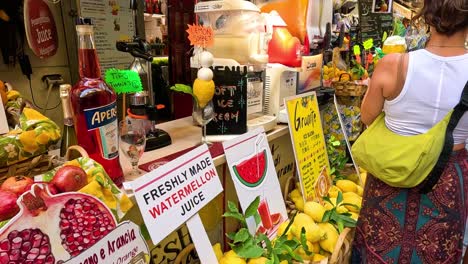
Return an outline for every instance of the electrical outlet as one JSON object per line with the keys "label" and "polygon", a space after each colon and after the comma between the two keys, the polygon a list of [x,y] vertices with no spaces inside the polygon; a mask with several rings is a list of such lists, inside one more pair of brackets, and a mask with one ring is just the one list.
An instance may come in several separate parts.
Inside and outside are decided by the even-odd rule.
{"label": "electrical outlet", "polygon": [[53,87],[57,87],[57,88],[62,84],[64,83],[64,80],[61,74],[50,74],[48,75],[44,75],[41,79],[46,85],[48,87],[52,86]]}

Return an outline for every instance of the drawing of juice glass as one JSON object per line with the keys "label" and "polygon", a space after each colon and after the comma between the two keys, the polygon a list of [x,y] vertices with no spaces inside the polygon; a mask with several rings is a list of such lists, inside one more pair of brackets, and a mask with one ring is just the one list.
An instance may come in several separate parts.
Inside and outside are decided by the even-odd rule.
{"label": "drawing of juice glass", "polygon": [[273,226],[269,208],[266,198],[263,198],[259,205],[258,210],[259,215],[260,215],[263,226],[265,229],[269,229]]}

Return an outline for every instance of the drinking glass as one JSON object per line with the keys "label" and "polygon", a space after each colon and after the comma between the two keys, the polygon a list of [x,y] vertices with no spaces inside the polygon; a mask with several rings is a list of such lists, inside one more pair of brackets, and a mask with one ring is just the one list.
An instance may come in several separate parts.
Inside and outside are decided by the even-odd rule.
{"label": "drinking glass", "polygon": [[202,126],[202,144],[209,144],[206,139],[206,126],[214,117],[215,116],[213,103],[211,99],[204,107],[202,107],[195,101],[194,100],[193,107],[193,111],[192,116],[195,121]]}
{"label": "drinking glass", "polygon": [[120,148],[124,154],[130,161],[132,168],[131,175],[140,175],[140,173],[137,166],[140,158],[143,154],[145,149],[146,139],[146,135],[145,130],[142,126],[138,124],[132,123],[126,120],[124,120],[119,122]]}

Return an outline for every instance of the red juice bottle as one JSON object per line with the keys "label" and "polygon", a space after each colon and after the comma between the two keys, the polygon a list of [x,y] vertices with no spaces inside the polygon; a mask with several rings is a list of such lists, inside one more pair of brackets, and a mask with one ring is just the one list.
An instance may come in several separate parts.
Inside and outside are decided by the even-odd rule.
{"label": "red juice bottle", "polygon": [[119,187],[122,185],[123,177],[123,172],[119,160],[119,146],[116,98],[116,93],[103,81],[94,41],[93,27],[90,19],[79,18],[76,26],[79,44],[78,49],[80,79],[72,89],[70,97],[74,114],[74,120],[78,144],[86,150],[91,158],[102,165],[109,176]]}

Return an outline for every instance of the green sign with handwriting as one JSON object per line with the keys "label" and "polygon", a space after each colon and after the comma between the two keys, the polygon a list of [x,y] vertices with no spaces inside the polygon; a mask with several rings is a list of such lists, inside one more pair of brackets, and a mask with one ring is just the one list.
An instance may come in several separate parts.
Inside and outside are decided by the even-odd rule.
{"label": "green sign with handwriting", "polygon": [[110,85],[114,90],[117,94],[126,93],[132,93],[139,92],[143,90],[142,82],[137,72],[130,70],[108,69],[105,73],[105,79],[106,83]]}

